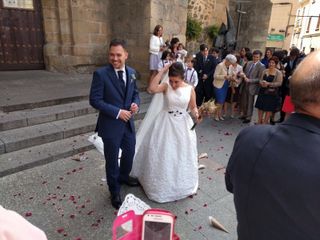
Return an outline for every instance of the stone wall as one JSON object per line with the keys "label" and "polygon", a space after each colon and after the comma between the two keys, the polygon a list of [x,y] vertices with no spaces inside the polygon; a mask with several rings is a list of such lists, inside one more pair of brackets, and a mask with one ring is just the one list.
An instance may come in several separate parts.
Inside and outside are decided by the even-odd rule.
{"label": "stone wall", "polygon": [[185,42],[185,37],[188,0],[79,0],[42,0],[44,22],[45,42],[44,51],[45,61],[47,69],[51,71],[70,72],[74,71],[81,72],[92,72],[97,66],[106,64],[108,61],[107,55],[109,41],[114,38],[122,38],[127,41],[129,54],[128,64],[137,69],[140,74],[143,81],[147,81],[149,73],[148,67],[149,57],[148,49],[149,47],[149,40],[155,26],[160,23],[164,28],[164,39],[168,39],[172,37],[177,37],[183,42]]}
{"label": "stone wall", "polygon": [[271,14],[272,4],[270,0],[263,0],[247,2],[243,1],[241,4],[241,10],[242,14],[240,14],[236,11],[239,9],[240,5],[236,3],[236,0],[230,0],[230,12],[233,17],[236,27],[240,15],[241,15],[241,20],[239,30],[239,35],[237,43],[237,49],[240,49],[242,47],[248,47],[253,50],[258,49],[264,52],[267,37],[268,33],[269,22]]}
{"label": "stone wall", "polygon": [[[220,28],[221,23],[224,22],[226,23],[226,8],[228,8],[229,0],[188,0],[188,16],[201,22],[203,29],[204,29],[208,26],[215,25]],[[211,47],[213,43],[212,39],[209,39],[205,33],[205,30],[197,41],[188,41],[187,48],[189,52],[195,53],[199,51],[199,45],[202,43],[206,43]]]}
{"label": "stone wall", "polygon": [[44,49],[44,53],[46,68],[51,71],[70,72],[70,71],[87,72],[94,67],[105,63],[106,55],[106,47],[110,37],[110,28],[108,18],[109,1],[95,0],[42,0],[42,4],[44,20],[45,44]]}

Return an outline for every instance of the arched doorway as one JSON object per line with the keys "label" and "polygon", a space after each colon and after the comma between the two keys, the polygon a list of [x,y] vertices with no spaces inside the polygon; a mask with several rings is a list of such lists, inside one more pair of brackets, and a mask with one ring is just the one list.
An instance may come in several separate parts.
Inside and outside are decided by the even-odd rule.
{"label": "arched doorway", "polygon": [[16,70],[39,69],[44,69],[43,49],[44,39],[43,31],[42,12],[40,0],[0,0],[0,70]]}

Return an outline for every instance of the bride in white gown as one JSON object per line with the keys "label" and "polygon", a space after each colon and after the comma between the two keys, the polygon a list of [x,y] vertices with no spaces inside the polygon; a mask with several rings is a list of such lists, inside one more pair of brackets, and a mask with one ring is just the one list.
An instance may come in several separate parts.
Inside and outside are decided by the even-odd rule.
{"label": "bride in white gown", "polygon": [[[173,63],[170,67],[168,66],[161,70],[152,81],[150,85],[150,89],[153,93],[157,93],[154,97],[142,125],[137,134],[136,154],[134,160],[131,175],[138,178],[145,192],[150,199],[162,203],[181,199],[196,193],[198,186],[197,147],[197,142],[195,130],[191,130],[193,122],[187,110],[189,108],[196,120],[199,117],[196,105],[194,89],[183,81],[184,75],[184,69],[181,63]],[[166,73],[169,67],[169,81]],[[161,84],[157,83],[163,78]]]}

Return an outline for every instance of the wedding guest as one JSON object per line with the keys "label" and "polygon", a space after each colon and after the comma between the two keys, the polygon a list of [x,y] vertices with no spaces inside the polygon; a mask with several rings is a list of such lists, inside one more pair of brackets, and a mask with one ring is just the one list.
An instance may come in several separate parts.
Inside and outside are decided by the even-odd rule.
{"label": "wedding guest", "polygon": [[215,60],[216,60],[217,64],[221,62],[220,54],[220,50],[217,48],[212,48],[209,50],[209,54],[212,55]]}
{"label": "wedding guest", "polygon": [[197,106],[199,106],[204,102],[206,102],[214,98],[214,94],[212,82],[213,80],[213,74],[218,63],[216,59],[214,59],[212,55],[209,55],[208,46],[205,44],[201,44],[200,47],[200,52],[196,54],[196,64],[194,67],[198,74],[199,81],[197,86],[196,89],[196,96]]}
{"label": "wedding guest", "polygon": [[191,55],[189,55],[185,57],[185,67],[186,65],[185,74],[185,79],[186,83],[187,83],[195,88],[197,86],[198,82],[198,77],[197,73],[194,68],[195,60]]}
{"label": "wedding guest", "polygon": [[253,61],[249,61],[244,69],[244,72],[246,76],[244,78],[244,85],[242,89],[241,98],[241,111],[243,115],[239,118],[243,120],[243,123],[250,123],[253,113],[253,111],[255,95],[257,95],[259,90],[259,82],[262,75],[262,73],[265,69],[265,67],[261,62],[260,60],[262,55],[261,51],[257,50],[256,49],[253,53]]}
{"label": "wedding guest", "polygon": [[235,117],[235,107],[239,100],[239,86],[241,83],[244,76],[243,69],[241,65],[239,64],[240,56],[236,56],[237,60],[237,62],[231,64],[228,71],[231,78],[229,82],[229,88],[228,88],[226,100],[224,106],[224,113],[226,117],[228,114],[228,106],[231,105],[231,113],[230,117],[233,118]]}
{"label": "wedding guest", "polygon": [[225,102],[226,97],[229,85],[229,81],[231,80],[233,76],[229,74],[228,69],[231,64],[236,64],[237,60],[235,56],[231,54],[228,54],[222,62],[218,64],[215,70],[213,83],[215,95],[216,98],[215,101],[217,108],[214,115],[214,119],[217,121],[224,120],[223,116],[222,115],[222,107]]}
{"label": "wedding guest", "polygon": [[262,62],[265,66],[265,68],[268,68],[269,66],[269,61],[273,55],[273,53],[271,49],[266,49],[264,57],[261,61],[261,64]]}
{"label": "wedding guest", "polygon": [[[294,109],[290,96],[290,80],[293,73],[295,69],[302,60],[304,58],[300,56],[300,51],[297,47],[292,47],[288,57],[287,56],[286,61],[284,65],[285,69],[284,68],[285,73],[281,88],[282,109],[283,109],[287,112],[281,111],[281,116],[279,122],[282,122],[289,113],[290,115],[290,109]],[[285,103],[286,105],[283,104]]]}
{"label": "wedding guest", "polygon": [[173,55],[170,50],[165,50],[162,55],[161,58],[161,59],[158,65],[158,71],[163,68],[167,65],[169,65],[175,60],[173,56]]}
{"label": "wedding guest", "polygon": [[260,82],[260,88],[255,106],[258,110],[258,124],[268,124],[272,113],[276,111],[279,107],[280,102],[279,87],[281,86],[283,78],[282,72],[276,68],[279,61],[278,57],[272,57],[268,60],[269,64],[269,68],[263,71],[262,76]]}
{"label": "wedding guest", "polygon": [[173,54],[175,59],[179,58],[178,57],[178,46],[180,42],[179,38],[175,37],[173,37],[170,42],[170,49]]}
{"label": "wedding guest", "polygon": [[[163,108],[150,125],[150,129],[146,130],[144,136],[140,136],[142,142],[135,156],[132,173],[132,175],[137,177],[149,199],[160,203],[169,202],[185,198],[196,193],[198,186],[198,160],[196,132],[192,130],[193,122],[187,110],[188,108],[196,120],[199,121],[199,114],[197,109],[195,92],[193,87],[184,82],[184,70],[183,65],[179,62],[175,62],[171,66],[167,66],[160,71],[153,80],[150,87],[153,93],[161,93],[164,97],[164,104]],[[160,79],[164,76],[169,68],[169,80],[163,81],[159,84]]]}
{"label": "wedding guest", "polygon": [[246,62],[247,57],[245,56],[249,53],[251,53],[251,50],[250,49],[246,47],[242,47],[239,52],[240,57],[239,64],[244,67],[244,66],[247,61],[251,61],[252,60],[247,60]]}
{"label": "wedding guest", "polygon": [[177,61],[183,63],[185,62],[185,57],[186,57],[188,52],[187,51],[182,43],[179,43],[177,49]]}
{"label": "wedding guest", "polygon": [[233,194],[238,224],[237,229],[238,240],[318,240],[320,235],[320,193],[317,189],[320,189],[320,163],[319,159],[320,151],[320,50],[306,57],[297,67],[291,78],[290,86],[292,100],[296,111],[284,122],[276,126],[264,125],[251,126],[244,129],[238,135],[226,169],[225,177],[227,190]]}
{"label": "wedding guest", "polygon": [[149,44],[149,52],[150,56],[149,58],[150,72],[149,83],[150,83],[154,76],[157,74],[158,66],[163,50],[164,52],[165,46],[162,36],[163,34],[163,27],[160,25],[156,25],[154,29],[153,34],[150,39]]}

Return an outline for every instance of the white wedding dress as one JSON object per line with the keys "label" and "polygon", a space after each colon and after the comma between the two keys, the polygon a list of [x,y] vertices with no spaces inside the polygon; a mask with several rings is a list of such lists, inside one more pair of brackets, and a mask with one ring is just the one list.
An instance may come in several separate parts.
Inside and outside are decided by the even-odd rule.
{"label": "white wedding dress", "polygon": [[[136,154],[134,158],[131,175],[138,178],[147,196],[152,200],[162,203],[181,199],[196,193],[198,186],[197,147],[196,131],[190,129],[194,123],[186,110],[190,100],[192,87],[188,85],[174,90],[169,83],[166,93],[159,93],[155,95],[140,129],[138,130],[137,135]],[[168,82],[166,76],[162,82]]]}

